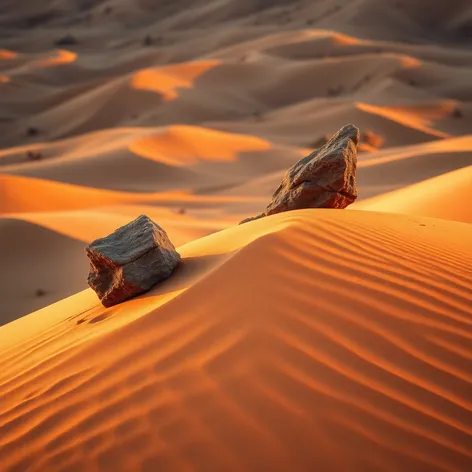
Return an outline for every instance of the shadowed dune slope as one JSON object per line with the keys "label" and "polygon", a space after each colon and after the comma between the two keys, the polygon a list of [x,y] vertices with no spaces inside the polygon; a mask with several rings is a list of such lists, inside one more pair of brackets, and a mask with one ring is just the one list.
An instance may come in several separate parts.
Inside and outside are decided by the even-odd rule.
{"label": "shadowed dune slope", "polygon": [[305,210],[275,215],[205,237],[180,247],[183,262],[173,277],[144,296],[105,310],[89,289],[0,328],[0,451],[3,471],[85,470],[206,471],[316,470],[346,472],[408,471],[469,472],[472,458],[472,405],[469,391],[472,382],[471,225],[435,219],[361,211]]}
{"label": "shadowed dune slope", "polygon": [[55,232],[27,222],[4,217],[0,219],[0,255],[2,267],[0,274],[0,298],[1,302],[0,317],[0,326],[14,320],[27,313],[55,302],[80,290],[87,286],[85,278],[87,274],[88,264],[84,256],[84,244]]}

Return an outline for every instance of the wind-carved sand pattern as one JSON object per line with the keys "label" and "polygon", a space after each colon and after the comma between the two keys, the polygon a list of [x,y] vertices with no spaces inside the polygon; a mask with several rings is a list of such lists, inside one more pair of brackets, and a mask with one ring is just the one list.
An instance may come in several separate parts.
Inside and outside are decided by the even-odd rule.
{"label": "wind-carved sand pattern", "polygon": [[[472,468],[472,312],[472,204],[472,86],[471,7],[468,1],[386,0],[261,1],[245,0],[174,2],[119,0],[76,2],[57,0],[49,2],[3,2],[0,17],[0,275],[0,472],[268,471],[323,472],[470,472]],[[164,227],[183,260],[171,277],[142,296],[105,309],[87,284],[88,264],[83,248],[143,214]],[[260,214],[292,165],[322,146],[347,122],[358,126],[357,201],[344,210],[313,209],[273,215],[237,226],[242,219]]]}
{"label": "wind-carved sand pattern", "polygon": [[[87,291],[1,328],[0,384],[3,394],[0,418],[2,467],[7,471],[26,470],[315,470],[359,471],[398,470],[467,471],[471,460],[472,308],[470,304],[472,252],[465,242],[472,237],[470,225],[418,217],[339,210],[302,210],[268,217],[180,246],[183,271],[147,295],[106,311]],[[34,327],[31,333],[22,333],[27,325]],[[461,238],[454,242],[451,233]]]}

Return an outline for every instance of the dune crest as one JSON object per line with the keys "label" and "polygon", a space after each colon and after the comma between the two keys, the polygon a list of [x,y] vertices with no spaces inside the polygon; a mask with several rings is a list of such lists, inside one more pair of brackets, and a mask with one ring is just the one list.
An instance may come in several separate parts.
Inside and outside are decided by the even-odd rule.
{"label": "dune crest", "polygon": [[45,67],[52,67],[60,65],[65,64],[71,63],[75,61],[78,55],[74,52],[63,49],[59,49],[54,57],[38,61],[38,66]]}
{"label": "dune crest", "polygon": [[173,165],[185,167],[192,165],[200,160],[217,161],[235,161],[239,152],[261,151],[271,149],[271,143],[256,137],[248,135],[226,133],[209,129],[185,126],[173,126],[154,136],[145,137],[130,144],[129,149],[137,155]]}
{"label": "dune crest", "polygon": [[201,61],[199,62],[167,66],[161,68],[142,70],[133,75],[131,81],[132,87],[141,90],[151,91],[161,93],[165,101],[170,101],[174,100],[179,96],[178,91],[179,88],[192,88],[194,81],[202,74],[218,65],[220,61]]}
{"label": "dune crest", "polygon": [[359,211],[305,210],[272,216],[215,234],[178,248],[183,257],[182,268],[169,281],[144,296],[106,310],[87,291],[0,328],[0,382],[5,393],[0,408],[1,452],[5,469],[45,470],[53,465],[62,469],[103,470],[122,468],[185,470],[190,466],[210,470],[307,470],[321,463],[325,469],[377,471],[385,466],[392,470],[467,470],[472,456],[468,443],[472,428],[470,410],[471,308],[466,298],[472,287],[467,275],[472,259],[470,226],[459,223]]}
{"label": "dune crest", "polygon": [[18,54],[16,52],[4,49],[0,49],[0,60],[8,60],[16,58]]}
{"label": "dune crest", "polygon": [[356,203],[353,208],[357,210],[379,211],[386,212],[408,214],[453,220],[472,224],[472,207],[464,202],[470,202],[472,198],[472,165],[412,185],[404,188]]}

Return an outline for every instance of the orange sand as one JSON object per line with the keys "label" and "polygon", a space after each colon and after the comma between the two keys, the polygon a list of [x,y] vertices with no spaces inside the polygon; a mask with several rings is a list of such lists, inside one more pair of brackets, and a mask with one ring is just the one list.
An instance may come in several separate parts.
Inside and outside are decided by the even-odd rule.
{"label": "orange sand", "polygon": [[278,215],[218,233],[180,247],[184,262],[174,277],[144,296],[109,309],[101,307],[92,291],[85,291],[1,328],[0,384],[4,393],[0,409],[1,447],[4,470],[176,470],[338,470],[468,470],[472,456],[470,441],[472,426],[470,389],[472,322],[471,292],[472,230],[469,225],[432,219],[359,211],[307,210]]}
{"label": "orange sand", "polygon": [[[470,1],[452,0],[442,4],[429,1],[341,0],[151,2],[143,1],[57,2],[6,2],[1,11],[0,88],[0,437],[0,472],[221,472],[299,471],[306,472],[471,472],[472,466],[472,65]],[[143,296],[105,310],[87,284],[88,263],[83,246],[144,213],[164,227],[184,258],[174,276]],[[237,222],[264,209],[286,169],[347,122],[361,128],[357,177],[360,199],[346,210],[306,210],[277,215],[237,227]],[[367,130],[380,137],[379,144],[362,140]],[[57,44],[67,34],[76,38],[76,44]]]}
{"label": "orange sand", "polygon": [[472,224],[472,206],[467,203],[472,201],[472,165],[467,167],[438,176],[401,189],[362,201],[356,203],[350,209],[357,209],[418,215],[454,220]]}
{"label": "orange sand", "polygon": [[205,61],[165,67],[157,69],[151,69],[141,70],[132,77],[131,82],[132,86],[137,89],[157,92],[163,95],[164,100],[168,101],[176,99],[179,95],[177,90],[180,88],[191,88],[195,80],[202,74],[208,70],[219,65],[218,61]]}

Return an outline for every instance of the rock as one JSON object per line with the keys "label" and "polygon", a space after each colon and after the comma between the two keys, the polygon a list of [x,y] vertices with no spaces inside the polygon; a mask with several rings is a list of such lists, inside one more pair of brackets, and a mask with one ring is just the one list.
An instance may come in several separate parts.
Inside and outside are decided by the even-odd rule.
{"label": "rock", "polygon": [[343,86],[339,85],[339,86],[328,87],[328,96],[336,96],[340,95],[343,91]]}
{"label": "rock", "polygon": [[66,35],[57,40],[53,43],[57,46],[70,46],[78,44],[78,41],[74,36],[70,34],[66,34]]}
{"label": "rock", "polygon": [[30,151],[28,151],[27,154],[27,158],[30,160],[38,160],[42,159],[43,156],[42,155],[40,152]]}
{"label": "rock", "polygon": [[88,278],[88,284],[94,290],[105,307],[109,307],[149,290],[156,284],[164,280],[170,276],[180,261],[180,256],[169,239],[165,231],[147,216],[142,215],[106,237],[95,240],[85,249],[90,261],[90,272]]}
{"label": "rock", "polygon": [[27,128],[26,132],[27,136],[36,136],[40,133],[39,132],[38,128],[30,126],[30,127]]}
{"label": "rock", "polygon": [[255,217],[242,220],[240,224],[269,215],[297,209],[310,208],[334,208],[343,209],[356,200],[357,196],[357,190],[355,178],[357,161],[357,148],[359,141],[359,129],[350,124],[340,129],[325,145],[303,158],[290,168],[283,178],[281,184],[272,196],[272,200],[263,213]]}
{"label": "rock", "polygon": [[153,40],[151,36],[149,35],[147,35],[143,40],[143,45],[145,46],[149,46],[153,44]]}

